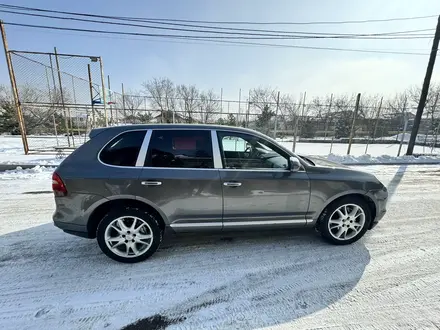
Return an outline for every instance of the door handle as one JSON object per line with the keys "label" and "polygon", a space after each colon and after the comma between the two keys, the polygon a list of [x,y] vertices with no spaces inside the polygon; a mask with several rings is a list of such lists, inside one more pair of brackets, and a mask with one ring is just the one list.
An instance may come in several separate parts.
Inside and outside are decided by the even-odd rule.
{"label": "door handle", "polygon": [[162,185],[162,182],[158,181],[142,181],[141,184],[145,186],[158,186]]}
{"label": "door handle", "polygon": [[224,182],[223,185],[229,187],[239,187],[243,184],[239,182]]}

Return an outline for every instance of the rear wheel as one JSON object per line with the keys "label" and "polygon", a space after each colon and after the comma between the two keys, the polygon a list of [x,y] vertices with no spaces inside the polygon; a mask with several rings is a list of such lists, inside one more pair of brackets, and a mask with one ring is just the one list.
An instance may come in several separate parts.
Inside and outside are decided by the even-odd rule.
{"label": "rear wheel", "polygon": [[360,198],[354,197],[345,197],[331,204],[322,214],[319,221],[319,230],[324,239],[333,244],[340,245],[345,245],[350,244],[360,239],[368,229],[371,219],[371,213],[368,204]]}
{"label": "rear wheel", "polygon": [[112,210],[102,219],[97,228],[97,237],[98,245],[105,254],[116,261],[127,263],[134,263],[146,260],[158,249],[162,239],[162,231],[155,217],[147,212],[137,209],[126,208],[121,210]]}

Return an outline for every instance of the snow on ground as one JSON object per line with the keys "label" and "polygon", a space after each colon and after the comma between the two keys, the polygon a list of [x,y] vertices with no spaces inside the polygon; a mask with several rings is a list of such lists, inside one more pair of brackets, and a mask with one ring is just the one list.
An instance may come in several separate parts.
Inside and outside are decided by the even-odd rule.
{"label": "snow on ground", "polygon": [[51,222],[54,203],[50,188],[51,169],[18,170],[0,173],[0,329],[118,329],[141,319],[138,329],[150,329],[152,321],[172,329],[253,329],[258,328],[285,329],[439,329],[440,323],[440,233],[437,226],[440,215],[440,165],[368,166],[362,169],[371,171],[388,186],[390,197],[387,214],[378,226],[357,243],[343,247],[328,245],[312,232],[306,231],[259,232],[234,234],[167,236],[161,248],[152,258],[142,263],[131,265],[116,263],[102,254],[95,241],[70,236],[55,228]]}

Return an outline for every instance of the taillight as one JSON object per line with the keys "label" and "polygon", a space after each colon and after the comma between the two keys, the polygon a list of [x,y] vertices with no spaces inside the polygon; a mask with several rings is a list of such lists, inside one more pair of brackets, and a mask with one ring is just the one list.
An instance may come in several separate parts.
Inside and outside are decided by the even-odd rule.
{"label": "taillight", "polygon": [[52,189],[56,197],[57,196],[66,196],[67,194],[67,190],[61,178],[58,174],[54,172],[52,176]]}

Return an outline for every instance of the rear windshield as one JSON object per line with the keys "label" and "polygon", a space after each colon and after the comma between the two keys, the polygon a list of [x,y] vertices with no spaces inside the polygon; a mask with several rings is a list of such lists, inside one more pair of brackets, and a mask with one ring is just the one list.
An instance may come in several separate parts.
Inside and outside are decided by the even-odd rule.
{"label": "rear windshield", "polygon": [[135,166],[139,152],[141,148],[146,132],[147,131],[129,131],[131,132],[126,132],[119,135],[109,142],[100,153],[100,160],[104,163],[109,165],[120,166]]}

